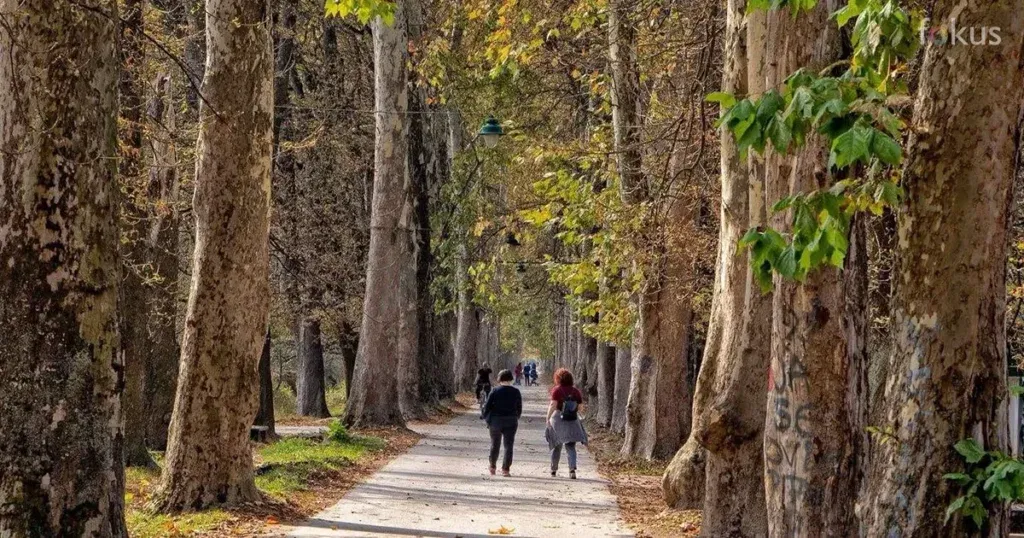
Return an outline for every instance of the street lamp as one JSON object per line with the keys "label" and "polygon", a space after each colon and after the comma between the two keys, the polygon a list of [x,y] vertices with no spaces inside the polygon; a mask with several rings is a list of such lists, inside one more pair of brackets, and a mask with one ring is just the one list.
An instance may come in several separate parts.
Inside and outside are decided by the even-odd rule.
{"label": "street lamp", "polygon": [[478,135],[483,139],[486,146],[492,148],[496,146],[500,138],[505,135],[503,128],[497,119],[492,115],[490,115],[481,126]]}

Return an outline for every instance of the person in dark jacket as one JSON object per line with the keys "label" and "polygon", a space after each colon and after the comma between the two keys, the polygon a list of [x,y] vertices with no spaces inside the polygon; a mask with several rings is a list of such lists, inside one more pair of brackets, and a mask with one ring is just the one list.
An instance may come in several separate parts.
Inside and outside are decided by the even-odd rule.
{"label": "person in dark jacket", "polygon": [[522,413],[522,399],[520,391],[512,385],[514,375],[508,370],[502,370],[498,375],[499,386],[490,393],[481,410],[481,418],[486,421],[490,433],[491,443],[489,458],[489,471],[492,476],[496,473],[496,466],[500,448],[504,445],[504,455],[502,463],[502,475],[509,477],[513,456],[513,447],[519,419]]}
{"label": "person in dark jacket", "polygon": [[482,405],[490,393],[492,388],[490,375],[491,376],[492,371],[488,364],[485,363],[478,371],[478,374],[475,383],[477,401]]}

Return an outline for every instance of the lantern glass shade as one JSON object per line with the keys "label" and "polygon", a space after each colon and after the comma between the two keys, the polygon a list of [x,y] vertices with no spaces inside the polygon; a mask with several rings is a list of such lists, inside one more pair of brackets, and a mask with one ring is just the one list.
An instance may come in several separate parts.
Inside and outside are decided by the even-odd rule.
{"label": "lantern glass shade", "polygon": [[478,134],[483,140],[486,146],[490,148],[495,147],[500,139],[505,133],[499,121],[493,115],[488,117],[483,124]]}

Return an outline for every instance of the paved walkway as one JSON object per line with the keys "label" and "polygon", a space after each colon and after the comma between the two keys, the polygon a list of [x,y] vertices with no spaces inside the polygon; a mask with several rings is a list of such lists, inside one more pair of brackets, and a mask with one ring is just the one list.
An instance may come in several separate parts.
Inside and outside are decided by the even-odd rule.
{"label": "paved walkway", "polygon": [[365,482],[352,489],[340,502],[317,515],[303,526],[289,529],[291,537],[360,537],[405,536],[477,538],[491,536],[503,526],[515,537],[627,537],[632,535],[620,521],[617,504],[586,449],[580,447],[579,480],[568,480],[564,457],[558,479],[549,476],[549,457],[544,435],[544,413],[548,404],[544,387],[523,388],[525,404],[518,434],[511,479],[489,475],[487,469],[488,433],[475,411],[469,411],[444,424],[412,424],[411,428],[423,435],[423,439],[407,453],[395,459]]}

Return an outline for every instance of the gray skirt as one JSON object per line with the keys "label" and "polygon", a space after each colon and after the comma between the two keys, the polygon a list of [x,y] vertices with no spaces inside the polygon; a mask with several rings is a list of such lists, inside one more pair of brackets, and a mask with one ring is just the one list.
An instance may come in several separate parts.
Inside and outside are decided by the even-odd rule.
{"label": "gray skirt", "polygon": [[581,419],[570,421],[565,421],[561,419],[560,415],[556,413],[547,426],[545,433],[545,438],[549,445],[549,449],[553,449],[557,446],[567,443],[577,443],[588,444],[588,438]]}

